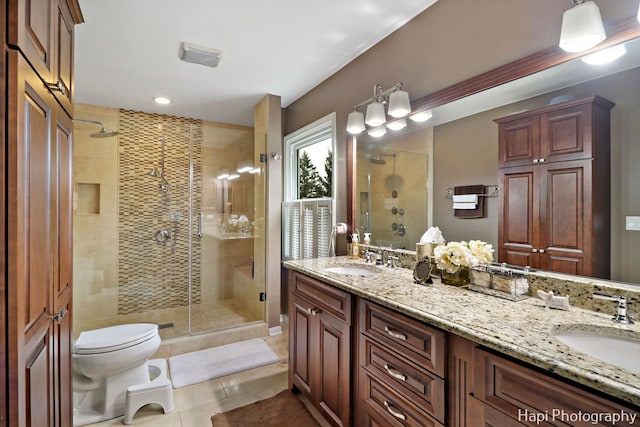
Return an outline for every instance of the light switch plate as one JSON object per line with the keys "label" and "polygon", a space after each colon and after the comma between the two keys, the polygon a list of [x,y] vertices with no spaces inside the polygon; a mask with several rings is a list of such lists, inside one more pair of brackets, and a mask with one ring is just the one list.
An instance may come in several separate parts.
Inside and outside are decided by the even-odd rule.
{"label": "light switch plate", "polygon": [[626,216],[625,225],[626,223],[626,230],[639,231],[640,231],[640,216]]}

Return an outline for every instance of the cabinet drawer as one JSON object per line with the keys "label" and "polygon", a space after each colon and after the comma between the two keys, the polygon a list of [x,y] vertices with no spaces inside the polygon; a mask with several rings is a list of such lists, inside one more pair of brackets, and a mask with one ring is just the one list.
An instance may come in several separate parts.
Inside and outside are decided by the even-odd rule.
{"label": "cabinet drawer", "polygon": [[440,330],[427,326],[420,322],[365,300],[361,298],[359,307],[360,323],[360,331],[365,334],[381,342],[417,364],[443,378],[444,378],[446,365],[445,360],[446,334]]}
{"label": "cabinet drawer", "polygon": [[351,325],[351,295],[348,293],[307,276],[291,271],[289,279],[292,293],[297,296],[301,296],[315,305],[314,310],[327,312]]}
{"label": "cabinet drawer", "polygon": [[389,387],[367,372],[364,368],[360,368],[360,379],[361,377],[363,415],[365,420],[378,420],[375,424],[368,421],[364,424],[375,425],[402,426],[424,426],[428,427],[443,426],[443,425],[425,413],[416,405],[412,403],[394,389]]}
{"label": "cabinet drawer", "polygon": [[445,400],[444,396],[445,386],[444,380],[421,368],[412,362],[386,350],[376,342],[363,335],[360,335],[360,346],[362,353],[362,367],[379,378],[388,385],[400,392],[410,400],[414,401],[425,411],[441,422],[445,422]]}
{"label": "cabinet drawer", "polygon": [[[565,383],[514,362],[480,349],[476,349],[475,358],[476,386],[477,391],[476,397],[486,404],[501,411],[514,419],[519,420],[529,414],[550,414],[536,425],[544,426],[557,425],[562,426],[566,425],[585,426],[590,425],[613,426],[604,420],[597,424],[591,422],[577,421],[568,419],[552,418],[554,413],[571,415],[582,414],[626,413],[631,415],[634,411],[600,397],[580,388]],[[636,419],[633,426],[640,426],[640,420]]]}

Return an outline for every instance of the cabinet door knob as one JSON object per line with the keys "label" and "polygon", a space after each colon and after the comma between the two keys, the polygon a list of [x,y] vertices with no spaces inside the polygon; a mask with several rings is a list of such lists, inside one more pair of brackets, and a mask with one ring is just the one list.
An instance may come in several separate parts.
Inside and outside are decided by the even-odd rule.
{"label": "cabinet door knob", "polygon": [[539,253],[544,254],[545,252],[545,250],[544,249],[540,249],[539,252]]}
{"label": "cabinet door knob", "polygon": [[407,336],[403,334],[392,331],[388,326],[385,326],[384,330],[391,336],[398,339],[405,341],[407,340]]}
{"label": "cabinet door knob", "polygon": [[406,376],[397,370],[391,367],[387,364],[385,362],[384,368],[389,374],[390,375],[395,378],[402,381],[406,381]]}
{"label": "cabinet door knob", "polygon": [[538,251],[538,249],[534,248],[532,249],[532,253],[537,253]]}
{"label": "cabinet door knob", "polygon": [[307,309],[307,314],[314,316],[316,316],[321,310],[316,307],[312,308]]}
{"label": "cabinet door knob", "polygon": [[63,83],[60,80],[54,83],[47,83],[46,85],[50,90],[59,92],[63,95],[66,95],[66,89]]}
{"label": "cabinet door knob", "polygon": [[389,401],[385,401],[384,404],[390,414],[396,418],[403,420],[406,420],[406,415],[403,414],[393,407],[393,406]]}
{"label": "cabinet door knob", "polygon": [[533,163],[538,163],[539,160],[537,159],[533,159]]}
{"label": "cabinet door knob", "polygon": [[546,160],[544,158],[540,158],[539,161],[539,162],[543,162]]}

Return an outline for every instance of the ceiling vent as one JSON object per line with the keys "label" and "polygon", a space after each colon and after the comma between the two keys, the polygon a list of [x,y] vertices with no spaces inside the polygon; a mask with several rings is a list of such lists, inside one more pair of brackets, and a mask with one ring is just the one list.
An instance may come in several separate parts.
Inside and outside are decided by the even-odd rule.
{"label": "ceiling vent", "polygon": [[202,65],[213,68],[217,67],[220,61],[222,55],[222,51],[215,49],[199,46],[185,42],[181,42],[179,52],[179,58],[183,61]]}

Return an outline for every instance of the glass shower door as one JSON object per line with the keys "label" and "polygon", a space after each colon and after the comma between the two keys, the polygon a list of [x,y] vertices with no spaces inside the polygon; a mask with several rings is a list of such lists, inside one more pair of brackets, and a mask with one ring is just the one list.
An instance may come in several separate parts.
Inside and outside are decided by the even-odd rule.
{"label": "glass shower door", "polygon": [[193,219],[197,230],[193,245],[193,251],[199,254],[200,270],[192,269],[192,287],[199,290],[199,295],[192,291],[191,320],[191,334],[231,328],[253,322],[264,321],[265,315],[264,288],[265,284],[260,261],[264,256],[264,231],[262,226],[264,207],[265,175],[264,163],[260,163],[260,153],[265,149],[256,146],[253,129],[237,126],[222,126],[212,123],[204,123],[202,143],[202,193],[201,204],[197,209],[194,203]]}

